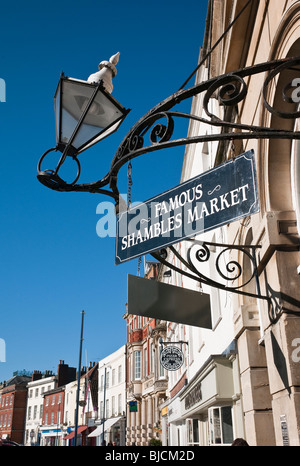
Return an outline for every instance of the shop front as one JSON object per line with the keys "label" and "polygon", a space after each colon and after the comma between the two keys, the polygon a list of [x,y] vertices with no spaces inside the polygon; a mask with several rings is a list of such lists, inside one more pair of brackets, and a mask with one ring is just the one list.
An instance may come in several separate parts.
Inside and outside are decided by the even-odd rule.
{"label": "shop front", "polygon": [[61,446],[62,444],[62,439],[63,433],[61,429],[43,429],[42,427],[41,432],[41,441],[40,445],[43,446]]}
{"label": "shop front", "polygon": [[[78,426],[77,431],[77,446],[86,446],[87,444],[87,434],[89,429],[88,426]],[[64,446],[74,446],[75,444],[75,427],[72,427],[69,433],[63,437],[64,442]]]}
{"label": "shop front", "polygon": [[227,357],[221,355],[219,356],[211,356],[206,363],[180,392],[176,398],[170,402],[168,407],[169,415],[169,437],[170,445],[204,446],[213,445],[230,445],[235,437],[235,411],[236,407],[233,401],[235,399],[234,386],[232,363]]}
{"label": "shop front", "polygon": [[104,438],[105,445],[125,446],[126,419],[122,416],[117,417],[113,417],[108,419],[103,423],[97,426],[95,430],[88,435],[89,442],[93,441],[95,446],[99,446],[103,445],[103,434]]}

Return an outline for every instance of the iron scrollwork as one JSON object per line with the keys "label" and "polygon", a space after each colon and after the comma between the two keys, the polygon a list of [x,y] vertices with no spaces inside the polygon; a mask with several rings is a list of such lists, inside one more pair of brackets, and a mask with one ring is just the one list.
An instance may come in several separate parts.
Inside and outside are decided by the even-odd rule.
{"label": "iron scrollwork", "polygon": [[[259,139],[286,139],[293,140],[300,139],[300,132],[285,129],[266,126],[259,126],[240,122],[237,107],[248,95],[248,83],[253,76],[263,72],[264,78],[262,89],[262,103],[267,112],[277,118],[293,120],[300,117],[298,107],[300,96],[297,101],[290,96],[290,91],[300,84],[299,73],[300,57],[293,57],[260,64],[249,67],[204,81],[189,88],[179,90],[147,112],[130,130],[121,143],[112,160],[109,172],[102,178],[95,182],[79,184],[80,166],[77,155],[73,153],[73,158],[77,164],[77,175],[72,184],[62,180],[55,171],[47,170],[41,173],[41,164],[47,154],[55,148],[45,152],[38,165],[38,177],[41,182],[53,190],[97,193],[107,195],[114,199],[118,211],[120,198],[117,183],[118,174],[122,166],[133,159],[142,155],[167,148],[213,141],[223,141]],[[217,288],[268,301],[270,321],[275,321],[282,311],[281,300],[267,287],[267,296],[260,294],[255,250],[260,246],[238,246],[204,242],[193,240],[187,250],[186,258],[182,256],[174,246],[152,253],[153,257],[177,272],[200,282]],[[214,132],[174,139],[176,119],[194,120],[220,129],[219,133]],[[203,96],[202,105],[206,117],[172,110],[175,106],[200,94]],[[276,107],[268,102],[269,89],[273,81],[284,82],[282,88],[282,109]],[[212,248],[222,248],[215,256],[215,274],[219,277],[213,279],[204,275],[199,266],[212,259]],[[223,110],[223,119],[211,113],[209,103],[212,98],[217,99]],[[237,256],[246,258],[251,274],[245,278],[243,262],[235,258],[228,260],[229,253],[235,250]],[[180,267],[177,267],[168,260],[169,250],[180,260]],[[257,294],[247,290],[247,285],[256,278]],[[280,79],[287,70],[290,75],[285,79]],[[233,109],[237,112],[226,112]],[[147,135],[149,142],[147,146]]]}
{"label": "iron scrollwork", "polygon": [[[258,297],[256,292],[255,294],[245,290],[245,288],[255,277],[257,273],[256,259],[255,252],[260,246],[247,245],[241,246],[224,244],[191,239],[187,239],[183,241],[187,246],[182,248],[185,252],[183,253],[179,252],[175,246],[171,246],[167,249],[163,249],[152,253],[153,257],[169,268],[203,284],[215,287],[223,290],[235,292],[244,295],[254,297]],[[203,273],[203,264],[209,263],[211,268],[214,263],[214,269],[212,272],[213,278],[208,276]],[[181,266],[177,267],[168,257],[171,252],[178,260]],[[245,257],[248,262],[247,273],[245,273]],[[237,253],[235,258],[230,257],[234,250]]]}
{"label": "iron scrollwork", "polygon": [[[266,110],[277,117],[294,119],[300,116],[297,106],[289,94],[293,86],[293,81],[284,84],[282,95],[283,103],[293,106],[290,112],[279,110],[268,102],[268,90],[271,83],[287,70],[294,70],[294,76],[299,75],[299,71],[296,67],[300,65],[300,57],[277,60],[241,69],[197,84],[188,89],[181,89],[154,107],[132,127],[121,143],[112,160],[109,172],[101,179],[95,182],[81,184],[77,184],[78,178],[71,183],[64,182],[56,173],[49,173],[48,177],[41,178],[40,162],[38,168],[40,181],[52,189],[63,191],[83,191],[104,194],[113,197],[118,208],[119,194],[117,183],[117,179],[120,168],[132,159],[142,155],[166,148],[211,141],[227,141],[249,139],[300,139],[300,132],[265,126],[260,126],[239,122],[237,118],[227,118],[226,109],[234,108],[247,97],[248,89],[247,81],[254,75],[264,72],[265,76],[262,91],[262,101]],[[176,119],[196,120],[208,125],[221,128],[218,133],[205,134],[175,139],[175,123]],[[173,110],[175,106],[190,98],[203,94],[203,109],[207,117],[200,116]],[[217,98],[224,109],[224,117],[220,118],[209,111],[209,102],[211,98]],[[80,167],[77,157],[75,155],[76,164]],[[146,142],[148,135],[149,143]]]}
{"label": "iron scrollwork", "polygon": [[[231,292],[252,298],[265,300],[267,303],[270,322],[274,323],[279,319],[283,312],[289,314],[295,313],[290,306],[300,307],[300,303],[293,298],[282,293],[277,292],[271,288],[264,269],[265,294],[261,293],[259,278],[259,268],[256,257],[261,246],[259,245],[231,245],[204,241],[192,239],[187,239],[181,242],[186,244],[186,246],[181,247],[179,251],[174,245],[151,253],[153,257],[168,268],[178,273],[205,285],[222,290]],[[205,275],[205,263],[210,265],[208,266],[211,276]],[[178,265],[168,256],[172,255],[176,257]],[[251,286],[254,280],[256,285]]]}
{"label": "iron scrollwork", "polygon": [[[246,68],[202,82],[187,90],[181,90],[174,94],[151,110],[135,125],[122,142],[111,164],[111,173],[116,176],[121,166],[129,160],[144,154],[165,148],[211,141],[224,141],[248,139],[300,139],[300,132],[263,126],[241,123],[237,121],[226,120],[224,115],[223,119],[213,114],[209,109],[210,98],[217,98],[226,116],[226,109],[235,107],[246,98],[248,91],[248,85],[245,79],[259,73],[267,73],[262,89],[263,105],[267,111],[282,118],[298,118],[300,115],[299,111],[283,112],[278,110],[268,102],[268,89],[273,80],[286,70],[290,70],[300,65],[300,57],[274,61]],[[221,128],[219,133],[205,134],[172,140],[175,128],[175,118],[182,119],[195,120],[208,125]],[[175,106],[187,99],[203,93],[203,109],[207,116],[206,118],[173,110]],[[286,93],[293,88],[293,82],[288,82],[282,91],[283,102],[296,106],[295,102]],[[162,125],[157,132],[158,121],[163,118],[167,120],[167,126]],[[150,144],[146,145],[146,135],[148,131],[150,134],[149,138]],[[133,148],[132,140],[139,142]],[[152,137],[155,132],[157,137]],[[299,70],[295,70],[299,74]]]}

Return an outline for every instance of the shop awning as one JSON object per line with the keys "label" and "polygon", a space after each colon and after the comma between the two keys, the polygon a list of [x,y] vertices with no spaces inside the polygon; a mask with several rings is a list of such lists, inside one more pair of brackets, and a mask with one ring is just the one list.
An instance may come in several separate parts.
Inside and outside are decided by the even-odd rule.
{"label": "shop awning", "polygon": [[[116,418],[111,418],[106,420],[104,423],[104,433],[121,419],[121,417],[114,417]],[[102,435],[103,431],[103,424],[100,424],[90,435],[89,433],[88,437],[96,437]]]}
{"label": "shop awning", "polygon": [[194,326],[211,329],[212,327],[210,301],[210,295],[200,292],[140,277],[128,275],[128,313],[131,314]]}
{"label": "shop awning", "polygon": [[[75,431],[74,429],[71,433],[64,437],[64,441],[65,440],[71,439],[75,437]],[[77,434],[79,434],[83,432],[87,429],[87,426],[79,426],[77,430]]]}

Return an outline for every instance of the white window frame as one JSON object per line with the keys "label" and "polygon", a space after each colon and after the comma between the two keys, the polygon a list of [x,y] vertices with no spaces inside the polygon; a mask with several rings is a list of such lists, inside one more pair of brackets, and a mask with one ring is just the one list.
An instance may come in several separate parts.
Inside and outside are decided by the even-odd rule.
{"label": "white window frame", "polygon": [[134,350],[134,380],[141,380],[141,352],[140,350],[136,350],[135,352]]}
{"label": "white window frame", "polygon": [[[228,405],[222,406],[214,406],[208,409],[209,434],[209,441],[210,445],[218,446],[227,445],[231,445],[234,438],[233,416],[232,413],[232,406]],[[224,410],[225,408],[230,409],[231,423],[231,429],[232,434],[229,440],[225,444],[224,439],[224,428],[223,430],[224,422],[223,424]],[[218,423],[218,418],[219,420],[219,426]],[[217,412],[219,414],[216,416]]]}

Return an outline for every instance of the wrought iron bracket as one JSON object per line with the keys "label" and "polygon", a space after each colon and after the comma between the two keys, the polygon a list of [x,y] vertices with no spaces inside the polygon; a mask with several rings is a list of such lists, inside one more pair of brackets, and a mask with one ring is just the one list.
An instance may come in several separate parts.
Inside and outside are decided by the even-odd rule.
{"label": "wrought iron bracket", "polygon": [[[292,305],[300,307],[300,302],[288,296],[283,296],[282,293],[275,292],[268,283],[265,270],[263,270],[264,274],[266,293],[265,295],[261,293],[259,277],[259,265],[257,262],[257,251],[261,249],[261,245],[232,245],[203,241],[192,239],[187,239],[181,242],[187,244],[179,249],[184,252],[179,252],[175,246],[170,246],[166,249],[162,249],[151,254],[151,255],[162,264],[178,273],[198,282],[201,284],[253,298],[265,300],[268,305],[268,312],[271,323],[275,323],[283,312],[289,313],[293,312],[283,306],[282,300],[288,301]],[[204,264],[209,262],[210,271],[214,278],[209,276],[204,273]],[[247,290],[247,286],[255,279],[255,292]],[[178,263],[178,267],[169,258],[170,254],[176,257]]]}
{"label": "wrought iron bracket", "polygon": [[[265,74],[264,83],[262,89],[262,101],[265,109],[272,114],[282,119],[292,119],[299,118],[298,104],[292,97],[291,90],[296,91],[294,80],[287,82],[282,90],[282,102],[290,106],[290,111],[286,112],[276,108],[268,102],[268,91],[274,80],[278,79],[281,74],[287,70],[294,70],[295,76],[299,75],[300,56],[268,62],[245,68],[216,77],[200,83],[187,89],[181,89],[157,105],[145,114],[130,130],[121,143],[112,160],[109,172],[101,179],[94,182],[82,184],[77,183],[80,172],[80,167],[76,154],[74,158],[78,166],[78,171],[75,181],[68,183],[63,180],[52,170],[41,171],[41,162],[49,151],[43,155],[38,165],[38,179],[49,188],[59,191],[72,191],[104,194],[113,197],[118,208],[119,192],[117,185],[118,173],[122,166],[129,161],[144,154],[167,148],[199,143],[209,141],[225,141],[251,139],[300,139],[300,132],[242,123],[238,122],[238,114],[233,118],[226,119],[226,108],[234,108],[247,97],[249,77],[261,73]],[[174,138],[175,130],[175,122],[184,119],[197,121],[220,129],[220,133],[208,134],[201,134],[196,136],[180,138]],[[207,116],[206,118],[172,110],[175,106],[188,99],[201,94],[203,98],[203,109]],[[209,111],[209,103],[212,98],[216,98],[224,108],[224,119],[220,118]]]}
{"label": "wrought iron bracket", "polygon": [[160,338],[159,341],[159,343],[161,346],[166,345],[173,345],[180,344],[181,349],[182,349],[182,345],[185,344],[188,346],[189,344],[189,342],[180,340],[181,341],[169,341],[167,342],[162,340],[162,338]]}
{"label": "wrought iron bracket", "polygon": [[[47,154],[57,148],[51,149],[45,152],[38,163],[38,180],[49,188],[58,191],[69,191],[95,193],[107,195],[114,199],[117,213],[119,209],[120,196],[117,184],[119,172],[122,166],[131,160],[142,155],[167,148],[213,141],[226,141],[260,139],[277,139],[300,140],[300,132],[279,128],[240,123],[237,107],[246,97],[251,76],[264,73],[264,80],[262,88],[262,104],[267,112],[279,119],[294,120],[300,117],[298,92],[297,87],[300,68],[300,57],[292,57],[255,65],[222,75],[197,84],[187,89],[181,89],[151,109],[131,128],[121,143],[112,160],[109,172],[102,178],[95,182],[79,184],[80,166],[76,153],[73,158],[77,164],[77,175],[73,183],[68,183],[59,177],[54,170],[41,170],[41,164]],[[154,258],[175,271],[201,283],[239,294],[268,301],[270,321],[275,322],[284,310],[281,304],[281,295],[273,291],[266,285],[267,295],[262,295],[260,290],[258,268],[256,261],[256,251],[260,246],[247,245],[239,246],[202,242],[193,240],[184,259],[173,246],[151,254]],[[219,128],[219,132],[181,138],[175,137],[175,122],[181,119],[198,121],[211,127]],[[206,117],[173,111],[174,106],[198,95],[202,97],[203,109]],[[219,280],[206,277],[197,267],[207,261],[212,255],[211,248],[223,248],[217,255],[215,265],[215,272],[219,276]],[[275,81],[277,86],[281,76],[287,70],[289,75],[282,89],[282,102],[276,102],[277,108],[268,102],[269,89]],[[226,258],[231,250],[248,259],[252,271],[249,277],[242,283],[243,273],[243,266],[236,258],[226,262]],[[216,98],[224,109],[223,119],[211,113],[209,101]],[[174,266],[168,259],[168,251],[173,253],[181,263],[180,267]],[[256,293],[248,292],[245,288],[252,280],[256,280]],[[225,271],[221,271],[221,260],[225,260]],[[227,109],[235,109],[235,112],[227,112]],[[281,110],[283,103],[285,111]],[[298,99],[294,99],[294,94]]]}

